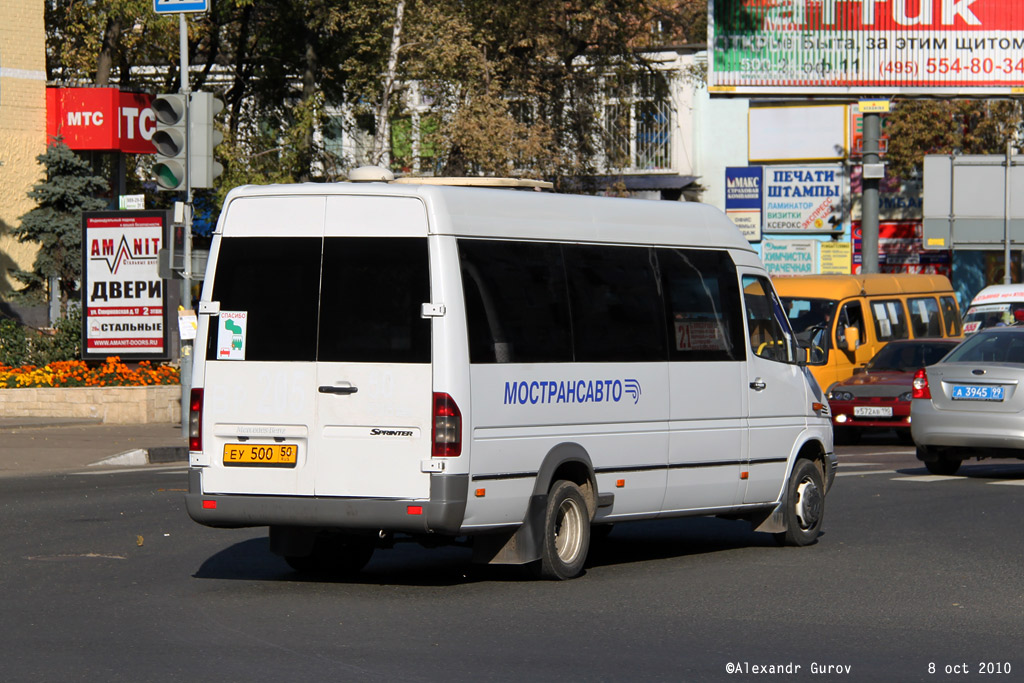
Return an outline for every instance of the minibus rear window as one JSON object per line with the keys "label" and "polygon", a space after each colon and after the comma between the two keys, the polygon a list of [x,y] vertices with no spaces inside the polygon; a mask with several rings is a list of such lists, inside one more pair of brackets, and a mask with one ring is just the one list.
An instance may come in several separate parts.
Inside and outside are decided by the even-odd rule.
{"label": "minibus rear window", "polygon": [[324,240],[324,264],[320,300],[318,361],[325,362],[423,363],[430,363],[430,320],[422,316],[422,304],[430,302],[429,263],[427,240],[421,237],[329,237]]}
{"label": "minibus rear window", "polygon": [[[245,359],[256,361],[314,361],[316,353],[316,331],[322,239],[309,237],[224,237],[220,243],[212,296],[223,312],[245,312],[247,316]],[[208,342],[207,360],[215,360],[217,356],[218,329],[211,323]]]}

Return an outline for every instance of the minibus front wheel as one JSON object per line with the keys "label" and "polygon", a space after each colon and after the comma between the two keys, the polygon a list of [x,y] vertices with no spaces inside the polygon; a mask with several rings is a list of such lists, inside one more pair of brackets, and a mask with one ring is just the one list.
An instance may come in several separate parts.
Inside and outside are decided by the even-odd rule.
{"label": "minibus front wheel", "polygon": [[815,543],[819,535],[824,513],[825,490],[822,473],[818,465],[810,460],[802,458],[797,460],[787,485],[783,500],[787,530],[774,536],[781,545],[803,546]]}
{"label": "minibus front wheel", "polygon": [[581,490],[577,484],[566,480],[557,480],[552,486],[548,496],[544,520],[541,559],[535,566],[540,577],[555,580],[573,579],[582,572],[589,548],[590,534],[590,518],[588,506]]}

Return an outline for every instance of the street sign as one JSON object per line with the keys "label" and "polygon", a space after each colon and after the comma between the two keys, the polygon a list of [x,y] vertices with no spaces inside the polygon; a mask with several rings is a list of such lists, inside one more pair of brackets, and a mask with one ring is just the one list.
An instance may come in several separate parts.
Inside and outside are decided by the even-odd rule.
{"label": "street sign", "polygon": [[207,12],[209,8],[209,0],[154,0],[154,10],[157,14],[172,13],[197,12]]}
{"label": "street sign", "polygon": [[1020,249],[1024,244],[1024,161],[1017,155],[1012,156],[1009,193],[1006,186],[1006,157],[1002,155],[925,155],[924,162],[923,240],[925,249],[998,250],[1005,249],[1008,236],[1011,248]]}

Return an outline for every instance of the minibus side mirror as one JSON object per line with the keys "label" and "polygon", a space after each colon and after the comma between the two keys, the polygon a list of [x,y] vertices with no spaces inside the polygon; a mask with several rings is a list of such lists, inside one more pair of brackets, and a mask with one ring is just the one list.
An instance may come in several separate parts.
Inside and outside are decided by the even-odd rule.
{"label": "minibus side mirror", "polygon": [[855,351],[858,346],[860,345],[859,332],[858,328],[854,327],[845,327],[844,332],[843,347],[846,351],[851,352]]}
{"label": "minibus side mirror", "polygon": [[811,347],[798,346],[797,361],[797,365],[801,367],[807,366],[811,360]]}

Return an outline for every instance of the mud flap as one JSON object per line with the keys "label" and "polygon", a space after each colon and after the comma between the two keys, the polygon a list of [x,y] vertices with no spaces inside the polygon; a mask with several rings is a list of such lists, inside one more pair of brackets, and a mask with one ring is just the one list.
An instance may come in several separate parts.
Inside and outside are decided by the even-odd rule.
{"label": "mud flap", "polygon": [[542,550],[545,511],[547,503],[547,494],[531,496],[526,517],[523,522],[514,532],[500,534],[475,536],[473,543],[473,562],[484,564],[501,564],[520,565],[529,563],[540,559]]}
{"label": "mud flap", "polygon": [[769,512],[759,514],[751,517],[750,520],[755,532],[777,533],[784,532],[788,529],[785,518],[785,503],[782,502]]}

